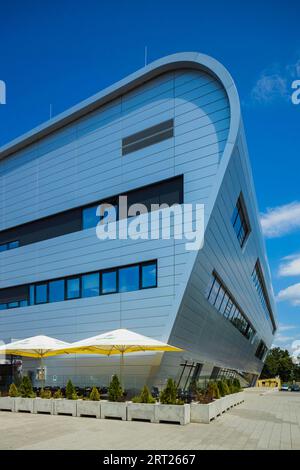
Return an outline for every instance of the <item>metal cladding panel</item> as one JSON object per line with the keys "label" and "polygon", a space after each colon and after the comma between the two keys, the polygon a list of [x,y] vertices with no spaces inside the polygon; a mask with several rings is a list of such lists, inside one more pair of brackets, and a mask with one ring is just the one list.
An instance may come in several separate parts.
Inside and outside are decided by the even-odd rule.
{"label": "metal cladding panel", "polygon": [[[97,108],[21,149],[18,143],[14,144],[18,150],[0,160],[0,173],[2,200],[0,223],[2,230],[175,176],[184,175],[184,202],[204,203],[207,223],[205,248],[198,253],[188,253],[184,246],[185,241],[171,240],[97,240],[94,229],[75,232],[8,251],[0,254],[0,288],[154,259],[158,259],[158,288],[0,311],[1,338],[17,338],[42,334],[72,341],[123,326],[155,338],[183,345],[195,359],[225,364],[251,370],[260,368],[246,340],[207,303],[204,293],[212,268],[221,271],[229,285],[235,287],[236,277],[245,294],[238,299],[246,310],[251,309],[251,319],[268,344],[271,340],[265,322],[261,319],[255,289],[251,289],[250,267],[255,251],[255,241],[248,240],[247,248],[253,245],[252,251],[240,253],[230,225],[230,219],[239,185],[248,188],[247,171],[243,167],[244,155],[231,156],[240,122],[233,82],[220,65],[205,56],[191,55],[176,66],[179,56],[167,71],[168,57],[162,63],[163,71],[144,81],[139,74],[140,84]],[[122,139],[170,119],[174,119],[174,137],[122,156]],[[88,375],[98,375],[93,358],[61,358],[52,361],[51,372],[63,377],[72,370],[72,379],[78,383]],[[166,370],[164,364],[171,356],[167,353],[160,369],[158,355],[149,355],[148,369],[141,369],[146,357],[129,359],[128,375],[134,380],[137,373],[141,381]],[[179,354],[166,363],[175,374],[184,355]],[[251,203],[251,191],[246,188],[246,203]],[[257,216],[254,209],[249,211],[253,221]],[[3,149],[2,156],[8,154],[10,149]],[[98,363],[106,367],[104,358]],[[206,65],[199,65],[202,58]]]}

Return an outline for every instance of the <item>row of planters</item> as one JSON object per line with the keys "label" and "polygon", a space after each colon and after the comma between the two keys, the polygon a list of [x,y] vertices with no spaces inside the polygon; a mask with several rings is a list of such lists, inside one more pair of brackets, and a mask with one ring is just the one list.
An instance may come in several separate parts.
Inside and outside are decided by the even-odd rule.
{"label": "row of planters", "polygon": [[224,380],[211,381],[203,388],[196,388],[195,393],[196,397],[194,402],[191,403],[191,422],[207,423],[221,415],[228,410],[244,401],[244,393],[243,393],[238,379],[222,379]]}
{"label": "row of planters", "polygon": [[225,386],[219,382],[212,382],[204,389],[196,390],[196,401],[188,405],[178,398],[178,391],[174,381],[169,379],[165,388],[160,394],[158,401],[152,396],[147,386],[143,387],[141,393],[130,401],[125,401],[124,392],[116,375],[114,375],[108,389],[108,400],[102,400],[98,389],[94,386],[88,398],[77,394],[76,390],[71,381],[69,380],[65,390],[65,397],[59,388],[53,395],[50,389],[42,389],[37,397],[34,392],[30,380],[27,376],[23,377],[21,385],[17,388],[15,384],[10,385],[9,397],[0,397],[0,410],[7,410],[17,412],[46,413],[58,415],[59,414],[77,416],[94,416],[98,418],[116,418],[124,420],[142,420],[156,423],[163,422],[175,422],[183,425],[191,422],[208,422],[215,417],[243,400],[242,394],[236,390],[241,386],[231,384],[231,393],[228,385],[224,381]]}

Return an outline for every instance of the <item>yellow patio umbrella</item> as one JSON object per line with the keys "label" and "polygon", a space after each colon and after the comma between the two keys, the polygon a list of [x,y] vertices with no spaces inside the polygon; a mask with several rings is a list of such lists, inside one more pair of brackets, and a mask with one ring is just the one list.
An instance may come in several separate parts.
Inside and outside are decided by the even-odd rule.
{"label": "yellow patio umbrella", "polygon": [[55,355],[55,349],[67,347],[71,344],[57,339],[42,335],[37,336],[31,337],[5,344],[0,347],[0,355],[8,354],[9,355],[15,355],[24,357],[39,358],[40,362],[41,372],[43,367],[43,358],[50,356]]}
{"label": "yellow patio umbrella", "polygon": [[86,354],[98,354],[110,356],[113,355],[120,355],[120,379],[122,384],[122,376],[124,364],[124,354],[130,353],[151,351],[164,352],[170,351],[177,352],[183,351],[183,349],[162,342],[126,329],[118,329],[73,343],[66,347],[57,349],[53,354],[69,354],[73,353]]}

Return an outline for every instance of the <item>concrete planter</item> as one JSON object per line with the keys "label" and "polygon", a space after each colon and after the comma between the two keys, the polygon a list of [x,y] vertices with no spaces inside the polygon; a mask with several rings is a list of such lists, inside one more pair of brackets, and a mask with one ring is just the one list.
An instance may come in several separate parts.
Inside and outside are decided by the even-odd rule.
{"label": "concrete planter", "polygon": [[217,416],[217,403],[218,400],[207,404],[193,403],[189,406],[191,406],[191,422],[200,423],[204,423],[209,424],[211,420],[216,418]]}
{"label": "concrete planter", "polygon": [[127,407],[127,419],[128,421],[137,420],[155,422],[155,410],[156,404],[138,403],[128,402]]}
{"label": "concrete planter", "polygon": [[37,414],[39,413],[43,413],[54,414],[54,401],[53,399],[49,399],[35,398],[33,404],[33,413]]}
{"label": "concrete planter", "polygon": [[15,398],[11,397],[0,397],[0,411],[15,411]]}
{"label": "concrete planter", "polygon": [[223,412],[225,412],[230,409],[233,405],[232,404],[233,400],[232,399],[232,395],[227,395],[221,398],[222,402],[222,406]]}
{"label": "concrete planter", "polygon": [[155,420],[157,423],[162,422],[172,422],[179,423],[183,425],[190,423],[190,404],[178,405],[168,405],[159,403],[155,405]]}
{"label": "concrete planter", "polygon": [[240,404],[240,403],[244,402],[244,392],[237,392],[235,395],[235,400],[236,404]]}
{"label": "concrete planter", "polygon": [[116,418],[124,420],[128,419],[127,418],[127,402],[119,402],[101,401],[100,403],[101,413],[101,417],[102,419],[109,418]]}
{"label": "concrete planter", "polygon": [[225,412],[225,404],[224,397],[221,397],[221,398],[214,401],[216,408],[216,416],[218,416],[222,415],[223,412]]}
{"label": "concrete planter", "polygon": [[15,412],[28,412],[33,413],[33,404],[35,400],[34,398],[28,398],[16,397],[15,400]]}
{"label": "concrete planter", "polygon": [[54,399],[54,405],[53,412],[55,415],[64,414],[75,416],[76,416],[77,412],[77,402],[76,400],[58,399]]}
{"label": "concrete planter", "polygon": [[82,400],[77,400],[77,415],[78,417],[83,416],[94,416],[99,419],[101,415],[100,410],[101,404],[100,406],[100,401]]}

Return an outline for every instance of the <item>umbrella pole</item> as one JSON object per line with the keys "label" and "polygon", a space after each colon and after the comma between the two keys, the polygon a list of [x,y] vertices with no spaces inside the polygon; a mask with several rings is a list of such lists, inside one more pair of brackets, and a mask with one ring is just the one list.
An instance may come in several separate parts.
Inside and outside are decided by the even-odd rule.
{"label": "umbrella pole", "polygon": [[123,376],[124,360],[124,353],[125,352],[121,351],[120,362],[120,382],[122,389],[123,387]]}

